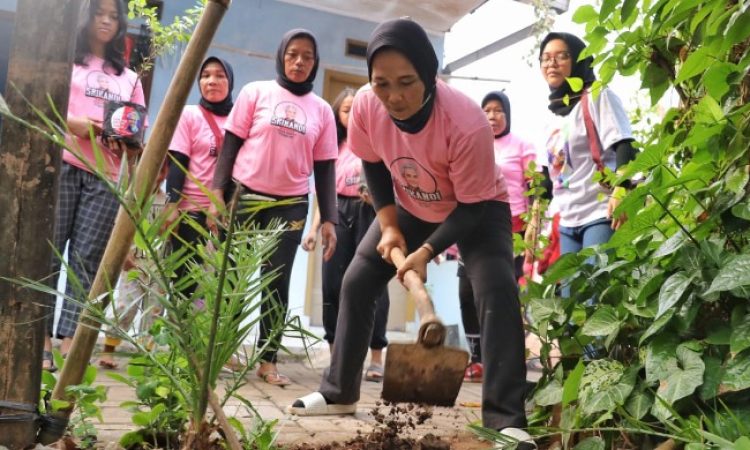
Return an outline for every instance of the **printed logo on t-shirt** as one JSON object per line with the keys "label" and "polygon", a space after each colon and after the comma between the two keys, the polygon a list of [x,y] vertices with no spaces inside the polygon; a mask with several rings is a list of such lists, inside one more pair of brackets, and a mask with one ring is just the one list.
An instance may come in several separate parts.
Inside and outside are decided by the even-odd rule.
{"label": "printed logo on t-shirt", "polygon": [[360,180],[361,178],[359,174],[355,175],[346,176],[344,182],[345,180],[345,186],[349,186],[358,185],[360,184]]}
{"label": "printed logo on t-shirt", "polygon": [[274,109],[271,121],[271,125],[277,126],[280,134],[287,137],[292,137],[295,133],[306,134],[306,123],[307,119],[304,110],[294,103],[285,101],[278,104]]}
{"label": "printed logo on t-shirt", "polygon": [[86,97],[92,97],[97,99],[97,105],[101,105],[106,101],[121,101],[120,86],[114,78],[102,71],[93,71],[87,75],[85,93]]}
{"label": "printed logo on t-shirt", "polygon": [[404,157],[394,160],[391,164],[391,173],[398,185],[413,199],[425,202],[442,201],[442,194],[437,188],[437,183],[434,177],[413,158]]}
{"label": "printed logo on t-shirt", "polygon": [[553,180],[560,188],[568,188],[570,172],[574,169],[570,155],[568,133],[563,129],[558,128],[551,133],[546,145],[548,160],[549,165],[551,169],[551,174],[554,178]]}

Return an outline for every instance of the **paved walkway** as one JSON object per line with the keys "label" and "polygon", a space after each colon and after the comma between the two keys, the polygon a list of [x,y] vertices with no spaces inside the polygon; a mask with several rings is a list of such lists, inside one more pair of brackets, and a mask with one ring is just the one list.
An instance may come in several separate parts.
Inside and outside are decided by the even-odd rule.
{"label": "paved walkway", "polygon": [[[302,356],[280,355],[279,371],[290,377],[293,384],[284,388],[268,385],[254,375],[254,371],[249,373],[247,383],[239,390],[239,394],[251,402],[260,415],[266,420],[279,419],[276,429],[278,433],[277,443],[282,444],[343,442],[363,433],[369,433],[376,424],[374,417],[370,414],[380,397],[383,384],[363,381],[357,414],[352,416],[305,417],[291,416],[284,411],[296,398],[316,390],[319,385],[323,369],[329,364],[328,346],[318,345],[311,350],[310,361]],[[412,432],[412,437],[420,437],[428,433],[447,438],[460,437],[463,441],[470,433],[466,428],[468,424],[480,419],[481,384],[466,383],[462,386],[455,408],[435,408],[432,418]],[[99,431],[99,439],[115,441],[126,432],[136,429],[129,412],[118,407],[122,401],[133,400],[133,392],[131,388],[108,377],[104,370],[100,370],[96,381],[108,387],[108,400],[103,406],[104,423],[96,424]],[[228,416],[238,418],[248,428],[252,428],[253,416],[239,400],[231,399],[224,409]],[[399,342],[389,334],[391,342]],[[476,446],[467,448],[484,447],[477,442]]]}

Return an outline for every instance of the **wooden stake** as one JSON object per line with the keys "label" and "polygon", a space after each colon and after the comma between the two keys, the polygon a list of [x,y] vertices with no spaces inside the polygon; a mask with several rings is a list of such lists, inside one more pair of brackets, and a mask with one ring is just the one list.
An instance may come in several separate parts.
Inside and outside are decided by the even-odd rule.
{"label": "wooden stake", "polygon": [[[41,135],[7,117],[3,117],[0,141],[0,277],[40,280],[49,275],[50,262],[53,255],[51,243],[53,236],[58,177],[62,151]],[[31,103],[49,117],[56,117],[50,101],[62,116],[66,116],[76,28],[81,0],[18,0],[5,94],[9,110],[24,120],[38,125],[42,122],[27,102]],[[35,421],[39,399],[42,368],[42,356],[47,316],[54,313],[54,305],[49,304],[50,296],[0,279],[0,396],[0,406],[0,445],[13,450],[26,448],[35,442],[38,425]]]}
{"label": "wooden stake", "polygon": [[[133,211],[140,211],[139,205],[147,198],[145,194],[153,191],[154,182],[164,160],[173,134],[188,96],[194,84],[197,72],[224,14],[229,7],[231,0],[209,0],[183,55],[153,126],[153,131],[136,170],[135,181],[126,195],[126,206]],[[126,212],[125,208],[121,206],[111,235],[88,297],[89,301],[99,300],[102,308],[106,307],[110,287],[115,285],[121,271],[123,263],[132,243],[135,230],[134,224]],[[84,310],[81,316],[67,359],[52,395],[53,399],[72,401],[64,392],[68,386],[80,384],[97,340],[100,324]],[[55,442],[61,436],[53,430],[42,428],[38,441],[44,444]],[[71,412],[72,408],[52,413],[55,419],[68,422]]]}

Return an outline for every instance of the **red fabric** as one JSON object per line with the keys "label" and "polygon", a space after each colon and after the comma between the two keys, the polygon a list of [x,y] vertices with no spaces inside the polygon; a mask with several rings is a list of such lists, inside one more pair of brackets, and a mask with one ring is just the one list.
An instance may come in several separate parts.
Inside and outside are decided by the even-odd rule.
{"label": "red fabric", "polygon": [[519,233],[524,231],[526,224],[524,220],[522,219],[520,215],[516,215],[518,216],[512,216],[512,232],[515,233]]}
{"label": "red fabric", "polygon": [[538,274],[543,274],[560,256],[560,237],[559,228],[560,216],[559,213],[553,217],[552,228],[549,238],[549,244],[544,250],[542,258],[538,261],[537,270]]}

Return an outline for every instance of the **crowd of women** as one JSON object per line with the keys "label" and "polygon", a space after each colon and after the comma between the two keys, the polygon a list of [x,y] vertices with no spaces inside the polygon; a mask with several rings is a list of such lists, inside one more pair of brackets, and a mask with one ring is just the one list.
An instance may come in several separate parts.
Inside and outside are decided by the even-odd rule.
{"label": "crowd of women", "polygon": [[[297,399],[288,410],[299,415],[348,414],[355,413],[368,347],[373,356],[365,377],[377,381],[382,377],[382,351],[387,346],[388,281],[413,269],[425,281],[429,262],[455,243],[460,255],[460,305],[472,352],[467,379],[483,382],[482,423],[532,447],[524,411],[526,384],[523,323],[516,281],[523,276],[524,255],[513,256],[513,233],[523,234],[529,219],[527,191],[532,160],[549,181],[553,210],[557,211],[562,254],[605,242],[624,219],[615,214],[621,187],[612,187],[594,181],[596,172],[615,171],[634,157],[628,118],[617,96],[606,87],[595,90],[591,57],[578,59],[585,43],[571,34],[551,33],[543,40],[538,58],[542,75],[549,86],[550,125],[545,143],[536,148],[511,132],[511,101],[503,92],[491,92],[478,104],[438,77],[438,60],[425,30],[413,20],[400,19],[383,22],[374,30],[367,47],[368,86],[342,92],[331,107],[312,90],[322,55],[313,33],[296,28],[283,35],[276,56],[276,79],[246,83],[234,99],[234,73],[229,62],[211,55],[198,72],[199,104],[185,106],[169,149],[166,189],[154,210],[174,226],[172,249],[203,243],[202,228],[218,235],[225,224],[225,205],[233,196],[259,198],[278,203],[253,215],[238,213],[236,222],[264,227],[279,221],[285,224],[277,247],[261,270],[278,273],[264,293],[257,346],[263,353],[256,374],[269,384],[284,386],[292,381],[278,370],[279,333],[273,332],[274,312],[287,315],[290,277],[298,245],[313,251],[319,238],[323,248],[323,322],[332,357],[318,391]],[[126,11],[122,0],[90,0],[78,37],[67,118],[70,150],[64,150],[54,244],[61,255],[67,244],[68,269],[79,282],[67,284],[66,299],[85,299],[109,236],[118,204],[115,196],[94,172],[103,155],[107,178],[117,181],[141,149],[102,135],[103,103],[115,99],[145,104],[142,88],[135,74],[124,66]],[[56,329],[50,317],[44,367],[52,370],[50,354],[53,328],[65,355],[78,322],[78,302],[65,301]],[[146,298],[147,291],[121,288],[120,309]],[[308,213],[311,175],[317,201],[308,235],[303,236]],[[118,341],[107,341],[100,364],[113,368],[112,352]],[[407,257],[397,271],[389,256],[398,247]],[[566,78],[580,77],[585,89],[574,92]],[[196,287],[183,282],[179,290],[189,297]],[[54,259],[52,273],[60,271],[59,257]],[[138,267],[138,258],[129,258],[128,268]],[[180,222],[189,216],[191,226]]]}

